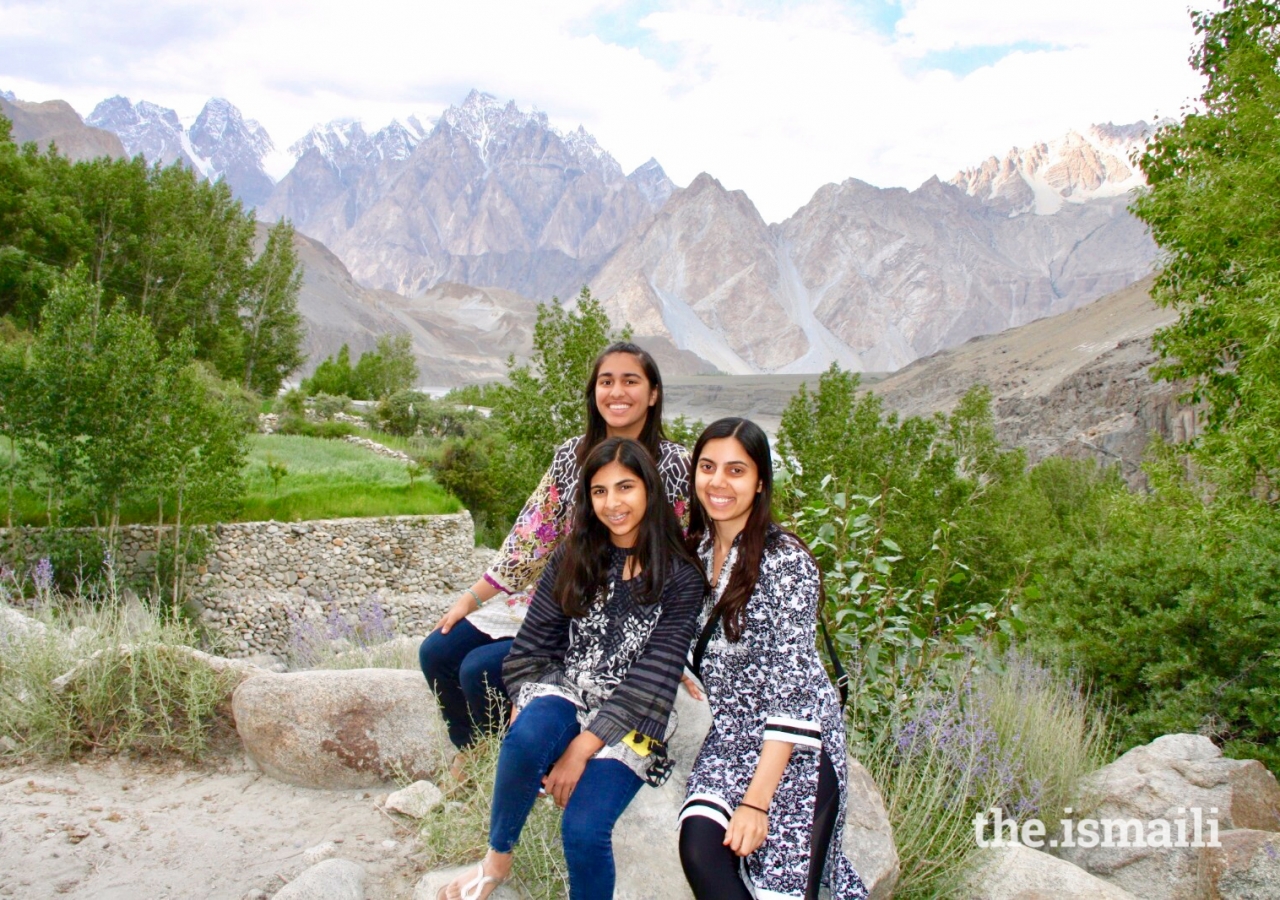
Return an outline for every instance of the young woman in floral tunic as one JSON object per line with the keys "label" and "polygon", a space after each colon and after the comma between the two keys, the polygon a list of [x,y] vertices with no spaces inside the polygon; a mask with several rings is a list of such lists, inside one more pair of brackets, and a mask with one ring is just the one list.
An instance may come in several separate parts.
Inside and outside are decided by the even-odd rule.
{"label": "young woman in floral tunic", "polygon": [[562,836],[572,900],[607,900],[614,894],[613,825],[645,781],[660,782],[666,773],[664,745],[680,676],[707,585],[688,550],[651,456],[637,441],[614,437],[594,447],[584,462],[573,527],[546,567],[530,609],[504,665],[504,677],[515,702],[516,714],[500,750],[492,799],[488,852],[483,861],[440,891],[437,900],[481,900],[508,876],[521,830],[541,787],[563,809]]}
{"label": "young woman in floral tunic", "polygon": [[583,460],[590,449],[609,436],[633,437],[656,459],[668,499],[682,522],[687,514],[689,457],[686,448],[665,439],[662,426],[662,380],[656,364],[648,353],[632,343],[615,343],[599,354],[585,390],[588,423],[586,433],[563,443],[556,451],[549,469],[519,514],[493,566],[460,597],[419,647],[421,669],[439,702],[452,743],[461,750],[474,742],[474,725],[490,730],[505,719],[507,709],[500,704],[506,694],[501,677],[502,664],[528,608],[531,592],[549,556],[569,529],[575,492]]}
{"label": "young woman in floral tunic", "polygon": [[809,551],[798,538],[781,530],[771,519],[772,467],[767,437],[749,420],[730,418],[712,423],[699,438],[693,453],[695,494],[691,504],[689,540],[698,552],[713,590],[703,622],[707,641],[694,658],[711,705],[712,724],[687,783],[686,801],[681,813],[680,854],[685,874],[698,900],[816,899],[821,884],[829,885],[834,900],[863,900],[867,891],[841,849],[846,797],[845,733],[840,703],[816,651],[816,625],[821,593],[820,573]]}

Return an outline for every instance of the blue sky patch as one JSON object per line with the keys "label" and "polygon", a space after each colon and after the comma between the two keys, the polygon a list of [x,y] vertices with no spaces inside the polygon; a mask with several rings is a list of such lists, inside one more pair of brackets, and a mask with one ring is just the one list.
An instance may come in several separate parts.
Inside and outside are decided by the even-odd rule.
{"label": "blue sky patch", "polygon": [[1056,45],[1040,42],[1023,41],[1009,44],[957,47],[942,51],[933,51],[914,61],[909,68],[914,72],[933,70],[943,70],[960,77],[964,77],[981,68],[992,65],[1015,52],[1033,52],[1063,49]]}
{"label": "blue sky patch", "polygon": [[[681,4],[667,0],[625,0],[612,8],[600,11],[582,20],[574,31],[580,35],[594,35],[605,43],[637,50],[646,58],[669,70],[675,68],[681,57],[677,47],[660,40],[640,24],[645,17],[656,12],[678,8]],[[899,20],[903,17],[901,0],[843,0],[840,4],[851,18],[867,26],[878,35],[891,37]],[[795,6],[794,0],[744,0],[734,6],[746,14],[754,14],[766,17],[780,14]]]}

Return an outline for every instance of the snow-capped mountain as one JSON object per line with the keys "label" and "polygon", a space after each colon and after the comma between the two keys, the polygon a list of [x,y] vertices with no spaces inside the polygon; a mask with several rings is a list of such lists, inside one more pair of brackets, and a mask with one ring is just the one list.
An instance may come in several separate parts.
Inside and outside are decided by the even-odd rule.
{"label": "snow-capped mountain", "polygon": [[130,157],[140,154],[150,163],[159,162],[163,167],[178,162],[203,172],[203,167],[196,161],[184,128],[175,111],[146,101],[131,103],[128,98],[117,95],[98,104],[87,119],[88,124],[116,133]]}
{"label": "snow-capped mountain", "polygon": [[340,171],[375,165],[384,160],[396,161],[406,159],[426,135],[427,131],[416,117],[410,116],[404,125],[396,120],[371,135],[367,133],[360,121],[348,119],[338,120],[314,128],[289,147],[289,153],[299,160],[309,151],[314,151],[331,167]]}
{"label": "snow-capped mountain", "polygon": [[235,196],[249,206],[257,206],[267,199],[275,183],[265,171],[263,160],[275,147],[264,127],[252,119],[244,119],[239,109],[225,99],[215,98],[208,101],[190,126],[186,127],[175,111],[144,100],[134,104],[128,98],[117,96],[100,102],[87,119],[88,124],[116,133],[130,156],[141,154],[150,163],[170,164],[177,162],[194,169],[210,180],[224,179]]}
{"label": "snow-capped mountain", "polygon": [[1082,133],[1071,131],[1054,141],[1037,143],[1027,148],[1012,148],[1002,160],[992,156],[978,166],[957,173],[949,182],[989,206],[1012,215],[1031,213],[1049,215],[1058,212],[1065,203],[1083,203],[1094,199],[1124,196],[1144,183],[1141,173],[1131,161],[1144,147],[1152,131],[1151,127],[1141,121],[1127,126],[1094,125]]}
{"label": "snow-capped mountain", "polygon": [[17,99],[13,92],[5,90],[0,90],[0,99],[3,99],[12,102]]}
{"label": "snow-capped mountain", "polygon": [[443,281],[507,288],[538,299],[574,294],[634,226],[650,218],[674,187],[653,160],[626,177],[617,162],[582,127],[566,134],[551,126],[545,112],[520,110],[514,102],[501,103],[492,96],[473,90],[460,105],[445,110],[428,133],[414,120],[367,136],[359,122],[336,123],[315,130],[293,146],[299,160],[258,213],[263,218],[289,217],[298,229],[331,247],[362,283],[416,296]]}

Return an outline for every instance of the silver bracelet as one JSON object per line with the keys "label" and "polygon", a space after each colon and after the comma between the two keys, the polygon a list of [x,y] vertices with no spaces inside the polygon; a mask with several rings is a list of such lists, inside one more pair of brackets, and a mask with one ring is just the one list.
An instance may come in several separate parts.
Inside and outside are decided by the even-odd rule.
{"label": "silver bracelet", "polygon": [[469,594],[476,603],[477,608],[481,607],[483,603],[475,591],[470,588],[466,588],[468,589],[464,589],[464,594]]}

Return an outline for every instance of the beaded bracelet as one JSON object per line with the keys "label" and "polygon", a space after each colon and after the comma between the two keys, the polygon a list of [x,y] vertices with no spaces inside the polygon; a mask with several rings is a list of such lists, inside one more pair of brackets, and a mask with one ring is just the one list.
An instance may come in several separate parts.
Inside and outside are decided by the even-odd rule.
{"label": "beaded bracelet", "polygon": [[483,604],[476,592],[470,588],[468,588],[463,591],[464,594],[469,594],[476,603],[477,608],[481,607]]}
{"label": "beaded bracelet", "polygon": [[739,806],[748,808],[762,813],[768,816],[768,810],[741,800]]}

